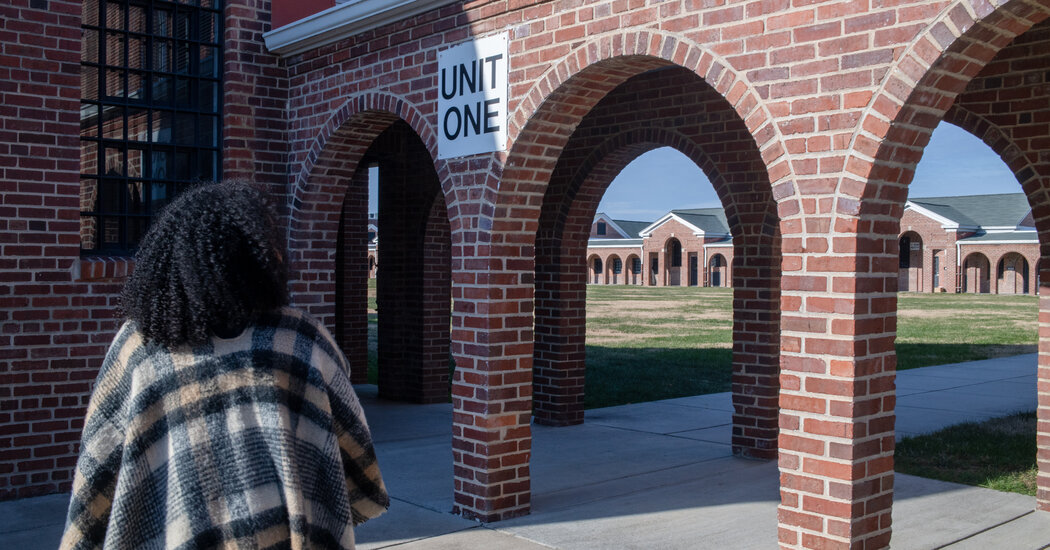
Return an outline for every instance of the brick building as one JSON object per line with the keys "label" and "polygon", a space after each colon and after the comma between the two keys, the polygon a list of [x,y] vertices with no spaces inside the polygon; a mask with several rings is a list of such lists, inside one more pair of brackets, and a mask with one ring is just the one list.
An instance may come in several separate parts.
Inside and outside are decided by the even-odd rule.
{"label": "brick building", "polygon": [[[919,198],[906,201],[899,236],[899,291],[1033,294],[1038,280],[1039,244],[1031,208],[1024,193],[1008,194]],[[732,286],[730,274],[733,256],[732,238],[722,208],[693,210],[673,210],[652,224],[615,220],[602,213],[594,221],[587,249],[588,283],[663,286]]]}
{"label": "brick building", "polygon": [[600,213],[593,224],[587,250],[587,265],[590,272],[588,282],[594,284],[625,284],[655,286],[697,286],[730,287],[732,283],[730,274],[733,257],[732,239],[723,210],[719,208],[674,210],[652,223],[614,220]]}
{"label": "brick building", "polygon": [[[120,283],[133,266],[128,253],[153,214],[181,187],[210,177],[247,178],[265,188],[279,201],[287,238],[292,300],[330,325],[361,376],[367,330],[367,167],[379,167],[379,391],[384,397],[422,402],[446,399],[452,354],[453,488],[456,513],[490,521],[530,513],[531,421],[557,426],[583,422],[584,303],[588,235],[602,194],[615,175],[635,157],[657,147],[674,146],[704,170],[721,200],[733,238],[733,449],[742,457],[777,459],[782,479],[778,537],[783,548],[884,548],[890,544],[893,494],[895,311],[907,187],[933,128],[943,119],[984,139],[1014,172],[1031,208],[1037,235],[1050,230],[1049,0],[882,0],[651,2],[640,0],[469,1],[195,0],[180,1],[8,0],[0,9],[0,496],[14,498],[68,489],[90,384],[118,322],[114,314]],[[1050,507],[1050,328],[1042,325],[1040,347],[1039,508]],[[462,155],[440,144],[473,128],[496,148]],[[457,45],[484,41],[507,48],[473,61],[444,62]],[[501,97],[440,106],[481,86]],[[1040,323],[1050,323],[1050,300],[1042,299]]]}
{"label": "brick building", "polygon": [[954,292],[1011,294],[1033,294],[1039,278],[1037,268],[1040,256],[1039,241],[1030,206],[1024,193],[1011,194],[921,198],[908,200],[901,221],[901,234],[899,238],[899,290],[925,292],[947,291]]}

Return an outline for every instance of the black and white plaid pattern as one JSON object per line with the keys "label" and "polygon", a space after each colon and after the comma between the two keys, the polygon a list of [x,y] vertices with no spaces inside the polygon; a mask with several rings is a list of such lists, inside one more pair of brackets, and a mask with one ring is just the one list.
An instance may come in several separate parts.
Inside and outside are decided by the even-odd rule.
{"label": "black and white plaid pattern", "polygon": [[150,549],[233,548],[354,548],[353,525],[384,513],[389,503],[363,413],[347,376],[348,365],[330,335],[317,321],[296,309],[286,308],[267,317],[235,339],[214,339],[204,347],[171,351],[155,343],[145,343],[130,321],[122,327],[106,355],[88,411],[62,548]]}

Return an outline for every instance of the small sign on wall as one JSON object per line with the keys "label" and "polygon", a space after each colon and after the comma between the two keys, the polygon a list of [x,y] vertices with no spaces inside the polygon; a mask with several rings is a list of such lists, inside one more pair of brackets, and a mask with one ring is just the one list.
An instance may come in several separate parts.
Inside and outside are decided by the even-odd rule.
{"label": "small sign on wall", "polygon": [[914,251],[918,250],[921,250],[921,243],[916,242],[912,242],[911,244],[910,242],[910,250]]}
{"label": "small sign on wall", "polygon": [[508,33],[503,33],[454,46],[438,53],[438,84],[439,88],[438,107],[438,159],[445,159],[505,150],[507,139],[508,53]]}

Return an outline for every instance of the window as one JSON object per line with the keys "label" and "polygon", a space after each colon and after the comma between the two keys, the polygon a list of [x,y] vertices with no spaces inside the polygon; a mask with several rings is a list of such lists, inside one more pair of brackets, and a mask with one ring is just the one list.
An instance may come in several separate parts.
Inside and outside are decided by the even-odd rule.
{"label": "window", "polygon": [[615,258],[613,261],[613,272],[614,274],[618,274],[622,273],[622,269],[623,267],[622,262],[619,258]]}
{"label": "window", "polygon": [[633,258],[632,263],[632,273],[637,274],[641,274],[642,270],[642,263],[640,258]]}
{"label": "window", "polygon": [[676,239],[671,242],[669,254],[670,254],[670,267],[681,267],[682,263],[682,247],[680,242]]}
{"label": "window", "polygon": [[607,233],[607,226],[605,222],[597,222],[596,227],[596,234],[599,236],[605,236]]}
{"label": "window", "polygon": [[196,182],[221,179],[222,0],[87,0],[83,1],[81,77],[81,211],[81,251],[126,254],[134,251],[156,213],[181,190]]}
{"label": "window", "polygon": [[594,273],[599,275],[602,271],[602,261],[599,257],[594,260]]}

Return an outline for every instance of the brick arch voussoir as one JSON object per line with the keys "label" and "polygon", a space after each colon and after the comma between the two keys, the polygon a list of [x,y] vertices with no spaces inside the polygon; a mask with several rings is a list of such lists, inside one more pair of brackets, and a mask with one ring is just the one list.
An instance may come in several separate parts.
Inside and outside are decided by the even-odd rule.
{"label": "brick arch voussoir", "polygon": [[[1030,205],[1050,205],[1050,177],[1044,174],[1045,164],[1041,167],[1038,163],[1038,158],[1034,158],[1021,149],[1008,134],[986,118],[955,103],[946,114],[943,120],[959,127],[980,139],[1000,157],[1014,175],[1028,199]],[[1032,213],[1041,241],[1050,242],[1050,208],[1037,209]]]}
{"label": "brick arch voussoir", "polygon": [[990,60],[1014,38],[1050,15],[1050,0],[1008,0],[997,6],[983,0],[958,0],[941,12],[940,16],[911,42],[875,93],[860,117],[845,164],[848,175],[839,181],[833,214],[838,218],[899,218],[907,195],[907,186],[932,131],[952,106],[955,99]]}
{"label": "brick arch voussoir", "polygon": [[[576,124],[611,90],[631,77],[654,68],[677,65],[694,72],[723,96],[745,124],[755,141],[775,186],[781,180],[790,178],[791,168],[787,161],[779,130],[754,88],[727,60],[695,43],[673,34],[649,29],[609,33],[583,42],[545,72],[515,106],[508,128],[509,141],[513,144],[507,155],[498,202],[518,201],[534,181],[547,181]],[[533,193],[542,194],[542,190],[532,189]]]}
{"label": "brick arch voussoir", "polygon": [[[708,177],[715,189],[729,220],[736,217],[737,207],[732,197],[725,192],[727,185],[723,174],[701,145],[684,135],[665,128],[635,128],[612,135],[604,141],[583,161],[573,177],[570,187],[586,195],[598,195],[597,190],[604,191],[616,176],[637,157],[651,150],[662,147],[672,147],[694,162]],[[594,215],[598,204],[584,204],[580,201],[574,201],[569,210],[568,219],[590,220]],[[576,234],[589,231],[589,223],[578,227],[566,227],[568,233]],[[740,224],[730,224],[735,237],[739,237]]]}
{"label": "brick arch voussoir", "polygon": [[[405,121],[423,142],[433,158],[437,158],[437,137],[433,127],[419,109],[408,100],[382,92],[366,92],[350,98],[331,114],[326,122],[319,130],[303,160],[301,168],[293,181],[293,191],[290,195],[292,216],[290,227],[293,231],[303,222],[296,215],[297,211],[308,214],[310,206],[317,206],[309,199],[313,191],[311,182],[319,173],[319,168],[329,171],[334,164],[352,165],[356,167],[356,163],[379,134],[398,119]],[[439,175],[448,173],[441,162],[434,162]],[[349,157],[338,154],[347,152],[348,148],[358,155]],[[363,149],[359,148],[362,143],[367,143]]]}

